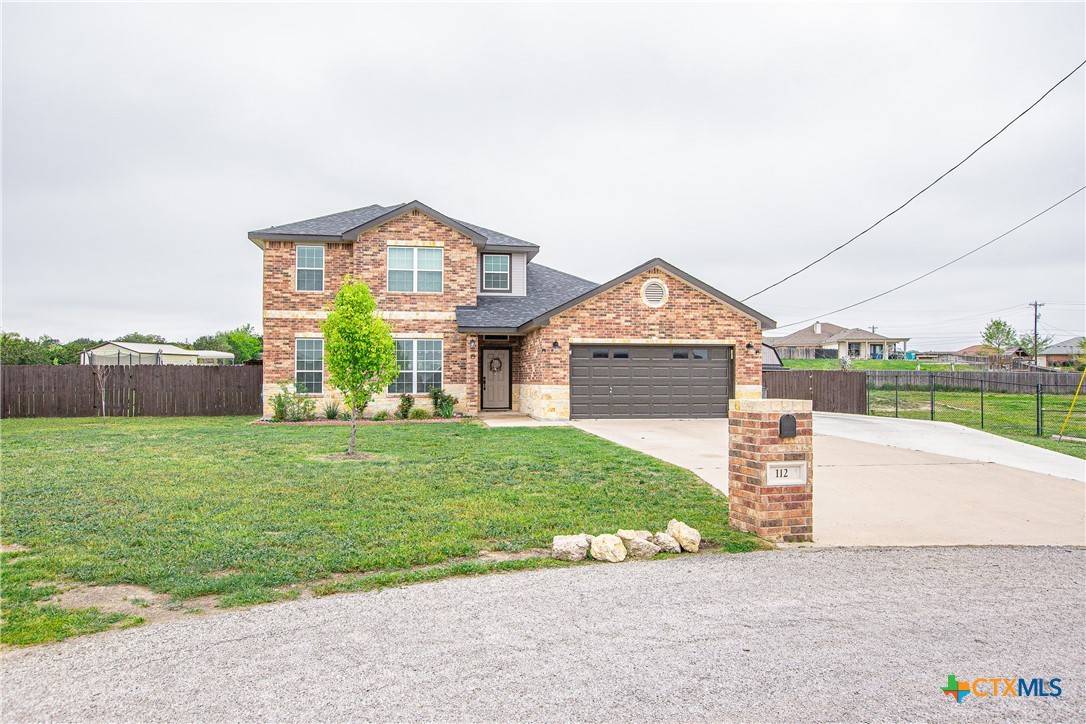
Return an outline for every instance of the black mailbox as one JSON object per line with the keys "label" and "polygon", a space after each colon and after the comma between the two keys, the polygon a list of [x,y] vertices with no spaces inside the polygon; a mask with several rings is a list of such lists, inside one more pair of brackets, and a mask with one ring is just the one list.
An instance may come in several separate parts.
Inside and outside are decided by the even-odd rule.
{"label": "black mailbox", "polygon": [[790,414],[785,414],[780,418],[779,427],[779,434],[780,438],[795,438],[797,434],[796,429],[796,418]]}

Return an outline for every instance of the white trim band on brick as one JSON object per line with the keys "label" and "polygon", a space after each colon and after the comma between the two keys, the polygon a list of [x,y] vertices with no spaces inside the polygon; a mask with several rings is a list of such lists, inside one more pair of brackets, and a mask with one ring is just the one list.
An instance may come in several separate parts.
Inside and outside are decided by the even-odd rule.
{"label": "white trim band on brick", "polygon": [[264,319],[313,319],[322,320],[328,318],[328,312],[323,310],[267,310],[264,314]]}
{"label": "white trim band on brick", "polygon": [[431,333],[409,332],[404,332],[402,333],[393,333],[392,336],[395,339],[444,339],[444,333]]}
{"label": "white trim band on brick", "polygon": [[412,320],[453,321],[457,318],[455,312],[419,311],[378,311],[378,316],[383,319],[392,320]]}

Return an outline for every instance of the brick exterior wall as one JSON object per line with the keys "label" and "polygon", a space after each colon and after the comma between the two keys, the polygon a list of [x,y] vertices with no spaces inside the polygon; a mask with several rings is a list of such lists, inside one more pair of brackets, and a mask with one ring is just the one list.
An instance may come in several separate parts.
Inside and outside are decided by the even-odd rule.
{"label": "brick exterior wall", "polygon": [[[396,337],[441,335],[443,342],[443,387],[461,400],[458,409],[474,415],[478,408],[478,375],[476,353],[469,348],[472,336],[458,333],[455,318],[455,307],[475,304],[477,276],[477,250],[468,237],[415,210],[359,235],[357,242],[325,245],[325,292],[296,292],[295,267],[296,246],[306,242],[265,242],[264,263],[264,373],[265,415],[270,414],[268,401],[278,390],[278,382],[293,379],[295,366],[295,339],[300,336],[320,336],[320,325],[346,274],[366,283]],[[443,248],[443,294],[392,292],[387,291],[387,247],[391,244]],[[366,412],[395,408],[398,395],[378,395]],[[324,399],[338,399],[338,393],[328,385],[326,373]],[[417,404],[428,406],[426,395],[418,395]]]}
{"label": "brick exterior wall", "polygon": [[[438,334],[443,340],[444,387],[460,399],[459,410],[474,415],[479,409],[478,351],[470,349],[473,338],[481,350],[482,340],[456,331],[455,307],[475,305],[478,279],[478,250],[468,237],[416,210],[360,234],[356,242],[326,244],[324,292],[296,292],[295,268],[296,246],[306,242],[265,242],[263,304],[265,414],[271,413],[267,402],[278,389],[279,382],[294,378],[296,338],[320,335],[320,323],[347,273],[367,284],[395,336],[433,338]],[[513,408],[543,418],[569,418],[569,345],[580,340],[609,340],[627,344],[698,340],[735,345],[735,396],[761,396],[761,355],[745,351],[748,342],[761,347],[760,324],[661,269],[653,269],[552,318],[548,326],[498,346],[512,346]],[[404,293],[387,291],[387,248],[391,245],[443,248],[443,293]],[[641,301],[641,284],[652,278],[664,280],[670,292],[662,308],[650,308]],[[378,395],[366,412],[393,408],[398,400],[396,395]],[[325,378],[325,399],[338,397]]]}
{"label": "brick exterior wall", "polygon": [[[742,314],[684,281],[658,268],[650,270],[551,318],[549,324],[526,335],[514,359],[522,381],[520,409],[528,414],[543,418],[565,418],[569,416],[569,346],[581,340],[610,340],[617,344],[647,344],[699,340],[731,344],[735,346],[735,397],[761,397],[761,331],[759,322]],[[667,302],[660,308],[649,308],[641,299],[641,287],[650,279],[663,279],[668,289]],[[540,387],[535,397],[526,388],[534,385]],[[753,354],[745,348],[747,343],[755,345]],[[559,350],[552,349],[554,341],[559,342]]]}
{"label": "brick exterior wall", "polygon": [[[813,540],[813,491],[812,402],[805,400],[786,400],[738,399],[732,401],[729,413],[729,522],[733,527],[776,542],[803,542]],[[807,474],[805,480],[789,485],[775,484],[775,480],[767,478],[767,462],[806,461]],[[796,417],[796,437],[782,439],[779,434],[780,419],[785,413]]]}

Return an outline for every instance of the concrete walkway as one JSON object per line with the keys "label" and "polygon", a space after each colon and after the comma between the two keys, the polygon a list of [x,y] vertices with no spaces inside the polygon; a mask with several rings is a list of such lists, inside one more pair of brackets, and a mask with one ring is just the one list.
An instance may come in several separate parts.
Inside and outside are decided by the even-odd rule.
{"label": "concrete walkway", "polygon": [[485,425],[492,428],[505,427],[544,427],[567,426],[571,423],[567,421],[538,420],[520,412],[514,411],[494,411],[490,412],[482,412],[479,416],[479,420]]}
{"label": "concrete walkway", "polygon": [[[903,425],[914,421],[815,413],[814,531],[816,544],[827,546],[1011,545],[1086,545],[1086,487],[1077,476],[1084,463],[1078,459],[946,423]],[[690,470],[723,492],[727,492],[727,420],[593,420],[572,422],[575,427]],[[931,448],[954,447],[954,455],[923,451],[921,446]],[[824,434],[827,429],[845,432],[850,438]],[[1035,463],[1043,472],[1030,470]]]}
{"label": "concrete walkway", "polygon": [[[432,721],[763,722],[844,721],[1084,721],[1086,692],[1081,682],[1086,632],[1085,552],[1079,549],[1027,548],[907,549],[806,549],[731,555],[715,554],[447,580],[438,583],[291,602],[206,618],[196,616],[12,653],[1,659],[4,722]],[[1063,677],[1062,697],[969,698],[960,704],[940,693],[950,672],[965,680],[992,676]]]}
{"label": "concrete walkway", "polygon": [[824,435],[978,461],[994,463],[1018,469],[1086,482],[1086,460],[1042,448],[951,423],[944,422],[818,412],[814,414],[815,435]]}

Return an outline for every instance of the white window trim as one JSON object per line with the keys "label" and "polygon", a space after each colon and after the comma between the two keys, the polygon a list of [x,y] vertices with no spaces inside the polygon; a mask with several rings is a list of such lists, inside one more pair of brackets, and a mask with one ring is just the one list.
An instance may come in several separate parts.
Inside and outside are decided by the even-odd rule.
{"label": "white window trim", "polygon": [[[426,342],[439,341],[441,345],[441,388],[446,389],[446,375],[444,367],[445,359],[445,349],[443,336],[397,335],[393,338],[397,341],[411,341],[413,345],[412,372],[411,370],[412,380],[411,385],[413,390],[417,390],[418,384],[417,377],[419,373],[418,366],[418,348],[417,343],[421,341]],[[414,391],[403,393],[390,391],[392,384],[384,391],[387,396],[398,397],[402,394],[406,394],[413,397],[424,397],[428,395],[428,390],[421,392]]]}
{"label": "white window trim", "polygon": [[325,350],[323,336],[315,335],[309,336],[299,336],[295,338],[295,345],[294,356],[295,360],[294,373],[294,383],[296,393],[297,391],[297,381],[299,372],[303,372],[312,373],[316,370],[300,370],[298,367],[298,350],[300,341],[308,341],[319,340],[321,343],[321,367],[320,371],[321,377],[321,392],[312,392],[298,393],[308,396],[322,396],[325,392],[325,383],[324,379],[325,365],[324,356]]}
{"label": "white window trim", "polygon": [[[444,248],[436,246],[394,245],[388,245],[386,253],[386,291],[391,294],[443,294],[444,288]],[[434,249],[440,252],[441,258],[441,269],[437,272],[441,274],[441,289],[437,291],[419,291],[418,276],[420,271],[418,267],[418,249]],[[389,277],[392,271],[411,271],[413,289],[409,291],[403,290],[390,290]],[[412,269],[392,269],[390,262],[393,249],[410,249],[412,253]],[[433,270],[421,270],[432,273]]]}
{"label": "white window trim", "polygon": [[[327,249],[322,244],[298,244],[295,248],[296,253],[295,264],[295,291],[303,293],[324,293],[325,289],[325,273]],[[304,290],[298,288],[299,276],[297,272],[304,269],[309,271],[316,270],[318,267],[302,267],[299,265],[300,257],[300,250],[303,248],[322,248],[322,264],[320,268],[321,274],[321,288],[318,290]]]}
{"label": "white window trim", "polygon": [[[501,292],[510,293],[512,290],[513,272],[513,266],[512,255],[508,253],[485,253],[481,255],[480,272],[480,279],[481,291],[486,292]],[[506,285],[503,287],[486,287],[486,261],[487,257],[502,257],[506,259],[507,267],[505,272],[506,278]],[[491,274],[500,273],[491,271]]]}

